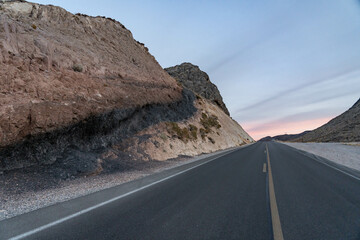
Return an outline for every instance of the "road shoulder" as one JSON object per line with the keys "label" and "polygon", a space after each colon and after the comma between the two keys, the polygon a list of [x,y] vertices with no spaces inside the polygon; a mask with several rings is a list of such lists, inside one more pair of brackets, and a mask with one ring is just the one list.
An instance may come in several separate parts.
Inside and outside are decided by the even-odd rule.
{"label": "road shoulder", "polygon": [[346,166],[336,162],[323,157],[296,147],[296,145],[292,145],[287,143],[277,141],[277,143],[279,143],[287,146],[291,148],[295,151],[300,153],[314,160],[324,164],[335,169],[353,177],[354,177],[359,180],[360,180],[360,171],[356,169],[352,168]]}

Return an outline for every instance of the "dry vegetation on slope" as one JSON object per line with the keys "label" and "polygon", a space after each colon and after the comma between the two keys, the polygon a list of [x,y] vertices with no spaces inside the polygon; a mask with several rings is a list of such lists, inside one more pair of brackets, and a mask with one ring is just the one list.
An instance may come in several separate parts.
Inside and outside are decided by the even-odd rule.
{"label": "dry vegetation on slope", "polygon": [[[205,99],[197,99],[195,105],[198,110],[196,114],[190,118],[179,122],[163,122],[150,127],[140,132],[133,137],[128,139],[120,148],[134,155],[138,158],[160,160],[164,160],[177,157],[180,155],[194,156],[203,153],[207,153],[236,146],[240,146],[254,141],[242,128],[238,123],[230,118],[222,109]],[[111,149],[106,156],[117,156],[116,149]],[[144,151],[139,151],[140,148]]]}

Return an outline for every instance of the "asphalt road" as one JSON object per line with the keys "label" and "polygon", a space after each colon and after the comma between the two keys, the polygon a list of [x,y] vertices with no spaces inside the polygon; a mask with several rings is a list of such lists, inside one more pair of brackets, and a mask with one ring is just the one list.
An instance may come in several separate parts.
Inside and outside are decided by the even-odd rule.
{"label": "asphalt road", "polygon": [[[70,201],[64,205],[57,205],[0,222],[0,239],[19,236],[28,239],[275,239],[360,239],[360,180],[317,161],[287,146],[272,142],[259,142],[220,157],[202,162],[199,166],[193,165],[160,179],[150,181],[143,181],[119,197],[109,199],[110,190],[98,194],[94,203],[94,195]],[[61,211],[69,211],[61,216]],[[59,215],[58,219],[54,219],[54,215]]]}

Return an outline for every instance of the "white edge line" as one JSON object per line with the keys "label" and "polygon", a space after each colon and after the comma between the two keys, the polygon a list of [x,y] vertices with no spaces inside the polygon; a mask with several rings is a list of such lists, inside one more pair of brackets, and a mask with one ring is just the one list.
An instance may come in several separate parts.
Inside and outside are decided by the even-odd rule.
{"label": "white edge line", "polygon": [[[305,152],[311,154],[316,156],[316,154],[302,150],[296,148],[285,144],[281,143],[282,144],[289,147],[294,149],[295,150],[299,153],[316,161],[334,169],[347,175],[355,179],[360,181],[360,178],[349,173],[340,169],[325,162],[319,160],[312,156],[309,156],[304,153]],[[327,160],[335,163],[335,162],[328,159]],[[344,166],[346,167],[345,164]],[[301,151],[305,151],[303,152]],[[324,159],[326,159],[325,157]]]}
{"label": "white edge line", "polygon": [[[360,178],[349,173],[340,169],[325,162],[319,160],[313,157],[309,156],[308,157],[318,162],[328,166],[329,167],[330,167],[349,176],[355,179],[360,181]],[[301,152],[299,152],[305,156],[307,156],[307,155]],[[330,159],[329,161],[331,161]]]}
{"label": "white edge line", "polygon": [[108,200],[106,201],[80,211],[55,221],[34,229],[19,235],[9,238],[9,240],[15,240],[22,239],[29,236],[39,232],[56,225],[78,216],[86,213],[115,201],[132,194],[159,183],[167,180],[174,177],[186,172],[203,165],[213,161],[219,158],[229,154],[236,151],[237,150],[239,150],[239,148],[233,150],[200,164],[187,169],[170,176],[164,178],[144,186],[126,193]]}

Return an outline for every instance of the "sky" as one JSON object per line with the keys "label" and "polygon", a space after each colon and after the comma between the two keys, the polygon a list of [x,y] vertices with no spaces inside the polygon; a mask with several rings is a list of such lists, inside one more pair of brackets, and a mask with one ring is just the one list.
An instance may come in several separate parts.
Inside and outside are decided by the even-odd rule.
{"label": "sky", "polygon": [[268,135],[289,134],[315,129],[350,108],[360,97],[360,0],[235,0],[175,0],[104,0],[100,1],[90,0],[34,0],[38,3],[60,6],[73,13],[82,13],[94,16],[106,16],[118,20],[132,32],[135,39],[144,43],[163,68],[187,62],[197,65],[210,76],[210,80],[217,85],[232,116],[256,140]]}

